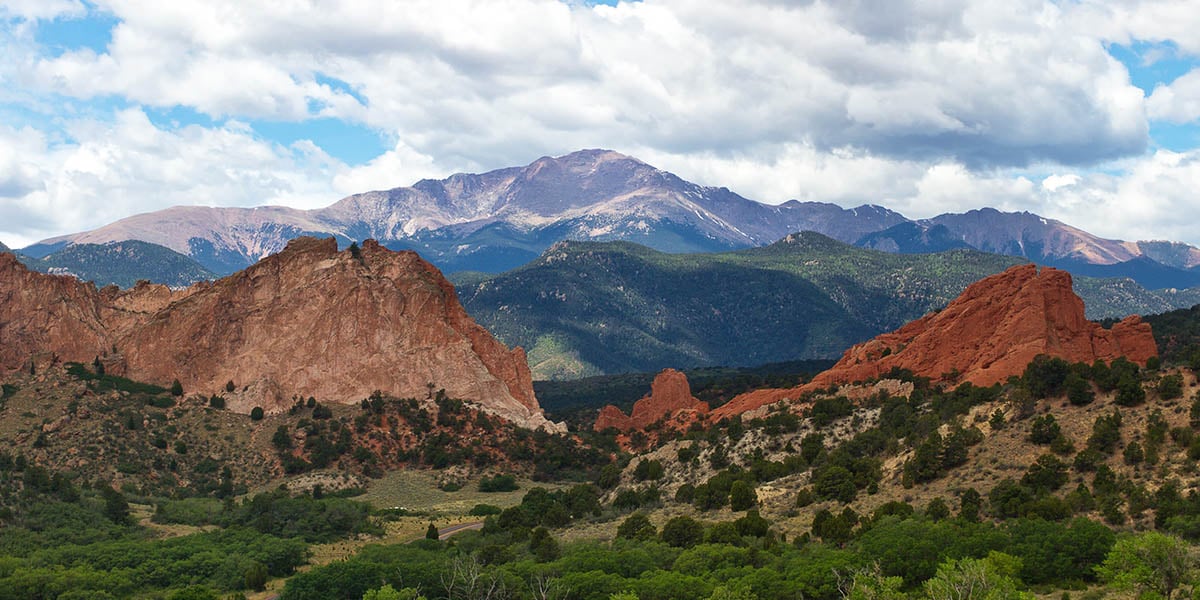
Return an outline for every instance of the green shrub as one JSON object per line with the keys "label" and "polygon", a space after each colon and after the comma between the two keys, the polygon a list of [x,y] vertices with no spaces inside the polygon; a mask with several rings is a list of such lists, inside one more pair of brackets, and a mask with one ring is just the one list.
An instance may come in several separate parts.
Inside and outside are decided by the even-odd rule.
{"label": "green shrub", "polygon": [[519,487],[515,477],[512,475],[503,474],[505,475],[497,475],[491,478],[485,477],[480,480],[478,486],[479,492],[490,493],[516,491]]}
{"label": "green shrub", "polygon": [[484,516],[497,515],[503,512],[501,508],[493,505],[485,504],[477,504],[467,513],[471,516]]}

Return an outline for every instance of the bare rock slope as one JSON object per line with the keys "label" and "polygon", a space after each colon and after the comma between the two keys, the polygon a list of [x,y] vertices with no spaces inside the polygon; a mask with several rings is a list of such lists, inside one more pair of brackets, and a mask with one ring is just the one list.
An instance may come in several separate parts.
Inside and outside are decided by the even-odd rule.
{"label": "bare rock slope", "polygon": [[594,427],[597,431],[614,428],[624,432],[643,429],[665,417],[670,421],[669,426],[685,426],[707,414],[709,409],[708,404],[692,396],[690,386],[685,374],[674,369],[665,369],[657,375],[651,385],[651,393],[634,403],[630,415],[625,415],[618,407],[611,405],[605,406],[601,411]]}
{"label": "bare rock slope", "polygon": [[[412,252],[392,252],[369,240],[359,250],[338,252],[334,239],[296,238],[281,252],[222,280],[174,292],[160,286],[141,286],[123,293],[109,287],[101,290],[73,279],[29,272],[9,255],[0,255],[0,362],[6,370],[23,367],[35,353],[54,352],[60,360],[87,362],[116,350],[115,366],[131,378],[164,384],[178,378],[188,393],[226,394],[230,409],[248,413],[255,405],[271,411],[289,407],[294,397],[314,396],[324,401],[355,403],[377,390],[393,396],[422,398],[441,388],[450,396],[474,402],[485,410],[523,426],[562,429],[546,420],[533,394],[531,378],[522,349],[507,349],[465,313],[451,285],[438,270]],[[235,392],[225,391],[232,380]]]}
{"label": "bare rock slope", "polygon": [[1071,275],[1064,271],[1021,264],[972,284],[944,309],[912,322],[899,329],[850,348],[834,367],[816,376],[811,383],[793,389],[759,390],[740,395],[711,413],[717,419],[747,411],[788,398],[794,399],[808,391],[877,378],[895,368],[906,369],[920,376],[950,383],[970,382],[985,387],[1022,373],[1030,361],[1040,353],[1062,358],[1070,362],[1111,361],[1122,356],[1142,365],[1158,351],[1149,325],[1134,315],[1107,329],[1085,319],[1083,301],[1073,292]]}

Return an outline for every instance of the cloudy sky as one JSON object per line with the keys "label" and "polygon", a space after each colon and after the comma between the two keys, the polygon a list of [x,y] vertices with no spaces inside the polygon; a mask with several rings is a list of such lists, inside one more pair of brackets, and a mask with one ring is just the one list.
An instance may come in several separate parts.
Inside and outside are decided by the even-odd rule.
{"label": "cloudy sky", "polygon": [[324,206],[350,193],[409,185],[421,178],[505,167],[583,148],[613,148],[702,184],[721,185],[759,201],[820,200],[847,206],[879,203],[916,218],[986,206],[1037,212],[1112,238],[1200,240],[1200,33],[1200,9],[1194,0],[961,0],[797,0],[590,2],[546,0],[459,0],[246,2],[242,0],[0,0],[0,241],[18,247],[52,235],[89,229],[128,215],[179,204]]}

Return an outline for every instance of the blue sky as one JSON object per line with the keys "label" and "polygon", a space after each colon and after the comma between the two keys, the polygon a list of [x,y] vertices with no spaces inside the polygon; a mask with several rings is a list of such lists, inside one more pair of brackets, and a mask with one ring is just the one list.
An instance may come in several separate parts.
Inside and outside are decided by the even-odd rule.
{"label": "blue sky", "polygon": [[1200,244],[1200,236],[1178,217],[1200,210],[1200,44],[1190,32],[1200,29],[1200,13],[1175,0],[1054,2],[1022,0],[1005,9],[981,0],[936,7],[902,0],[872,9],[841,3],[783,4],[753,0],[716,4],[688,0],[577,2],[522,0],[503,6],[464,0],[430,3],[330,4],[319,11],[272,12],[229,0],[130,8],[120,1],[12,0],[0,4],[0,45],[8,59],[0,73],[0,240],[14,245],[99,226],[122,217],[175,204],[324,206],[349,193],[411,184],[420,178],[509,166],[586,147],[611,147],[703,184],[724,186],[773,204],[791,199],[883,204],[916,218],[986,206],[1037,212],[1110,237],[1179,239]]}

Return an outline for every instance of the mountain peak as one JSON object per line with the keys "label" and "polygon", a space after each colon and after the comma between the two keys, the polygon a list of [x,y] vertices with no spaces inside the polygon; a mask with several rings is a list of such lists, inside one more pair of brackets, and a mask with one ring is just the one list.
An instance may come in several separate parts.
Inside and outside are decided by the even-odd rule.
{"label": "mountain peak", "polygon": [[627,160],[642,164],[647,164],[642,161],[634,157],[613,150],[600,148],[594,148],[590,149],[582,149],[552,158],[548,157],[543,157],[539,160],[547,159],[560,161],[577,162],[589,161],[596,162],[603,162],[617,160]]}

